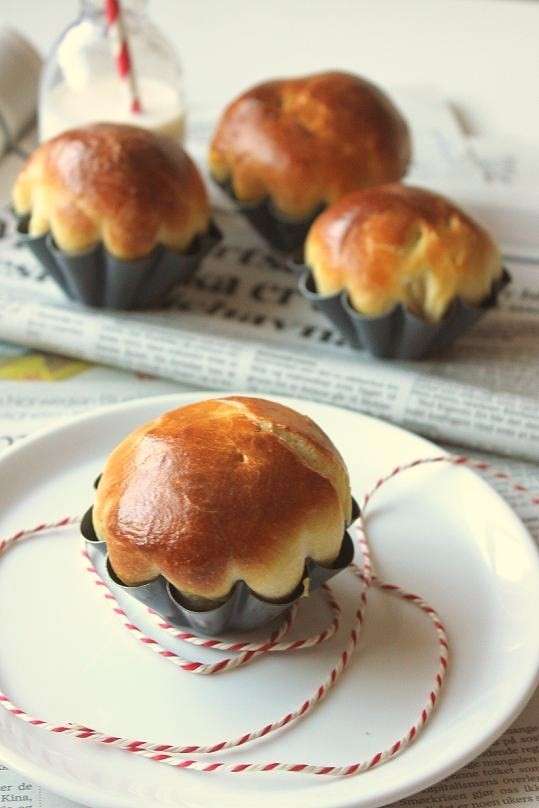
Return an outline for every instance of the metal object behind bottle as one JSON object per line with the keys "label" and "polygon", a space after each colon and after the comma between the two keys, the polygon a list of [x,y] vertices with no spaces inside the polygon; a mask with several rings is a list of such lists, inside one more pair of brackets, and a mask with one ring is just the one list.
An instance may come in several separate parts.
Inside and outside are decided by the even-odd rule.
{"label": "metal object behind bottle", "polygon": [[[247,631],[267,624],[285,612],[300,597],[317,589],[324,583],[351,564],[354,554],[354,546],[346,528],[339,555],[331,565],[325,566],[306,558],[304,573],[295,590],[286,598],[278,602],[265,600],[256,595],[243,581],[238,581],[225,601],[208,610],[199,610],[191,608],[183,597],[162,575],[154,580],[138,586],[129,586],[122,583],[115,574],[108,558],[106,542],[97,538],[93,527],[91,507],[81,521],[81,532],[86,541],[87,551],[94,564],[105,561],[103,573],[108,586],[117,594],[126,593],[153,609],[172,624],[193,629],[198,633],[215,636],[227,631]],[[353,500],[352,522],[359,517],[359,508]]]}
{"label": "metal object behind bottle", "polygon": [[70,299],[92,307],[122,310],[130,310],[154,308],[164,303],[168,294],[175,285],[190,278],[204,258],[222,238],[222,234],[215,224],[211,223],[207,233],[196,237],[187,253],[179,253],[161,245],[156,246],[148,255],[140,259],[122,260],[111,255],[101,243],[83,252],[72,254],[66,253],[57,247],[50,233],[40,236],[32,236],[27,232],[28,216],[18,220],[19,243],[31,250],[39,262]]}
{"label": "metal object behind bottle", "polygon": [[490,309],[496,305],[499,293],[511,280],[509,273],[504,269],[502,275],[493,285],[489,296],[477,306],[469,305],[457,297],[452,303],[443,318],[437,323],[429,322],[418,317],[400,303],[387,313],[376,317],[363,315],[354,310],[344,290],[331,295],[322,295],[317,292],[312,272],[308,266],[291,259],[287,262],[290,269],[299,276],[298,286],[303,297],[323,312],[352,347],[366,350],[375,357],[411,360],[417,360],[437,351],[443,350],[469,329]]}

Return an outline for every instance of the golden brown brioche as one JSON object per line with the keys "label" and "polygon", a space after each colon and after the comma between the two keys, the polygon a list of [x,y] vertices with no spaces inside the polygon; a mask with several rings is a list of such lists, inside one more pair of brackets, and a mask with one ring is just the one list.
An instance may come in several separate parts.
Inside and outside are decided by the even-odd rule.
{"label": "golden brown brioche", "polygon": [[232,397],[199,402],[168,412],[131,433],[110,455],[98,486],[93,514],[95,533],[106,541],[112,569],[124,584],[136,585],[156,578],[160,573],[188,598],[214,600],[226,597],[236,581],[243,580],[262,598],[279,599],[289,595],[300,582],[307,556],[322,563],[332,563],[339,553],[345,525],[351,518],[351,495],[346,465],[329,439],[312,420],[285,406],[258,398]]}
{"label": "golden brown brioche", "polygon": [[13,189],[13,203],[17,214],[30,214],[29,233],[38,236],[51,231],[57,245],[68,253],[82,252],[102,240],[110,253],[121,259],[134,259],[147,255],[158,243],[177,250],[185,250],[196,235],[207,231],[209,219],[209,205],[203,182],[193,162],[175,141],[138,127],[101,123],[67,131],[40,145],[30,157],[18,178]]}
{"label": "golden brown brioche", "polygon": [[350,193],[322,213],[311,226],[305,245],[305,259],[312,271],[319,294],[332,294],[345,289],[353,307],[362,314],[373,316],[382,314],[400,303],[422,318],[435,322],[441,319],[453,299],[458,296],[468,304],[478,304],[488,296],[493,283],[502,273],[499,253],[488,233],[450,201],[437,194],[420,188],[395,184]]}
{"label": "golden brown brioche", "polygon": [[347,192],[359,188],[398,180],[404,175],[410,159],[411,148],[408,128],[400,113],[385,94],[370,82],[349,73],[332,71],[294,79],[268,81],[249,89],[230,104],[223,113],[211,143],[209,163],[212,174],[220,182],[230,181],[237,199],[244,202],[257,202],[268,195],[280,213],[299,220],[309,215],[321,204],[331,203]]}

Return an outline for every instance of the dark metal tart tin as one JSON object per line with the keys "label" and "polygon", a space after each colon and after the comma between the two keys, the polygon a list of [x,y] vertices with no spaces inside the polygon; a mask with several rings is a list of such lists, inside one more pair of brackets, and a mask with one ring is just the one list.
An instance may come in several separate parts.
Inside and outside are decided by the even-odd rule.
{"label": "dark metal tart tin", "polygon": [[464,302],[459,298],[455,299],[442,319],[437,324],[425,321],[400,304],[384,315],[373,317],[362,315],[353,308],[344,290],[332,295],[322,295],[317,292],[311,268],[291,258],[287,263],[290,269],[298,275],[298,286],[302,295],[324,313],[345,339],[353,348],[366,350],[375,357],[409,360],[416,360],[446,348],[476,323],[484,313],[496,305],[499,293],[512,279],[505,268],[500,278],[493,284],[490,294],[476,307]]}
{"label": "dark metal tart tin", "polygon": [[169,292],[177,283],[189,279],[196,270],[202,260],[222,238],[222,233],[212,222],[206,234],[196,237],[187,252],[180,253],[158,244],[144,259],[122,260],[111,255],[101,243],[86,251],[74,254],[66,253],[57,247],[50,233],[36,237],[28,234],[28,216],[18,219],[19,244],[27,247],[69,298],[89,306],[111,309],[128,310],[154,308],[164,303]]}
{"label": "dark metal tart tin", "polygon": [[311,225],[316,217],[320,214],[324,207],[323,205],[319,206],[308,218],[297,220],[287,218],[275,208],[269,197],[264,198],[261,202],[253,204],[242,202],[237,199],[230,182],[220,183],[213,179],[216,183],[234,202],[237,208],[259,234],[275,249],[284,253],[291,253],[302,247]]}
{"label": "dark metal tart tin", "polygon": [[[205,610],[196,610],[188,605],[182,595],[162,576],[143,585],[129,586],[122,583],[116,576],[107,556],[106,542],[98,539],[93,528],[91,507],[82,519],[80,529],[86,543],[87,552],[95,565],[102,557],[106,558],[105,569],[101,569],[107,584],[114,593],[127,593],[157,612],[169,622],[180,627],[188,627],[201,634],[215,636],[227,631],[248,631],[267,624],[285,612],[299,598],[317,589],[324,583],[351,564],[354,554],[354,546],[346,528],[339,555],[331,565],[324,566],[310,559],[306,559],[304,571],[296,589],[281,601],[268,601],[257,596],[242,580],[236,583],[225,601]],[[353,501],[352,523],[358,518],[360,512],[357,503]]]}

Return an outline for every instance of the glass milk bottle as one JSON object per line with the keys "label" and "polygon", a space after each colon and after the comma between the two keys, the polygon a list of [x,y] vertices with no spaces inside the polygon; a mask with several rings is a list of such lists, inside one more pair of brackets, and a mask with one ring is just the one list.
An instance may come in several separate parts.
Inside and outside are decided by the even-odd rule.
{"label": "glass milk bottle", "polygon": [[135,76],[141,112],[133,111],[128,82],[120,77],[114,51],[114,43],[107,19],[105,0],[81,0],[80,15],[62,34],[49,55],[41,79],[39,101],[39,140],[46,140],[67,129],[93,122],[104,121],[137,125],[180,139],[184,136],[185,114],[183,99],[180,67],[173,47],[148,18],[145,9],[148,0],[124,0],[121,4],[121,19],[128,43],[131,66]]}

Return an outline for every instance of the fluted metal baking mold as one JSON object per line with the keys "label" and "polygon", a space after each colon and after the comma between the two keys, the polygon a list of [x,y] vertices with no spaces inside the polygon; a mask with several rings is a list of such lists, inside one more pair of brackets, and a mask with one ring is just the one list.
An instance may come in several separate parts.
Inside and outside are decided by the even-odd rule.
{"label": "fluted metal baking mold", "polygon": [[372,317],[360,314],[352,307],[345,290],[331,295],[322,295],[317,292],[313,276],[309,267],[291,258],[287,261],[289,268],[298,276],[298,288],[303,297],[323,312],[350,345],[356,349],[364,349],[376,357],[409,360],[417,360],[446,348],[469,329],[490,309],[496,305],[499,293],[512,279],[505,268],[500,278],[493,285],[490,293],[478,306],[473,306],[456,297],[442,319],[436,324],[422,319],[400,304],[384,315]]}
{"label": "fluted metal baking mold", "polygon": [[60,250],[55,243],[51,233],[40,236],[33,236],[28,233],[28,217],[19,217],[17,228],[19,243],[28,248],[69,299],[98,308],[125,310],[133,310],[154,308],[164,304],[171,289],[178,283],[189,279],[197,269],[201,261],[222,238],[221,232],[212,222],[206,234],[197,236],[186,253],[175,252],[163,245],[158,245],[145,257],[132,260],[121,260],[110,254],[101,243],[83,252],[72,254]]}
{"label": "fluted metal baking mold", "polygon": [[[216,636],[228,631],[248,631],[265,625],[284,613],[300,597],[317,589],[324,583],[350,565],[354,555],[354,547],[346,527],[338,557],[331,565],[325,566],[308,558],[301,578],[296,588],[284,599],[278,601],[268,601],[258,596],[241,580],[235,584],[226,600],[207,610],[196,610],[189,606],[181,593],[162,576],[141,585],[131,586],[123,584],[114,572],[107,555],[106,543],[96,536],[92,521],[92,507],[82,519],[80,529],[86,543],[87,552],[95,564],[101,556],[106,559],[104,572],[107,585],[116,593],[123,591],[157,612],[172,624],[193,629],[195,632],[210,636]],[[352,522],[359,517],[359,508],[353,500]]]}
{"label": "fluted metal baking mold", "polygon": [[323,209],[323,205],[319,206],[309,217],[299,220],[289,219],[277,210],[268,196],[258,203],[248,204],[237,199],[230,182],[220,183],[213,179],[216,183],[234,202],[239,211],[250,223],[253,228],[275,249],[281,252],[289,254],[302,247],[311,225]]}

